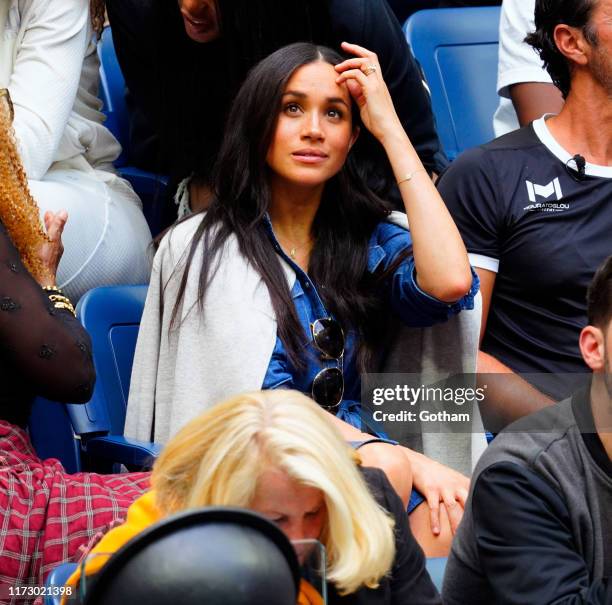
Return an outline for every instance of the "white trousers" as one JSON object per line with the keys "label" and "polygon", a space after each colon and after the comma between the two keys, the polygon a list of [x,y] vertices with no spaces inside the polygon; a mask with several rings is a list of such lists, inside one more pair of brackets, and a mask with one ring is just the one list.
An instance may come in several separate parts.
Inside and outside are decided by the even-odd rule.
{"label": "white trousers", "polygon": [[41,218],[48,209],[54,212],[64,209],[68,212],[68,220],[63,233],[64,253],[59,265],[57,277],[58,284],[75,304],[88,289],[103,285],[132,284],[148,283],[152,257],[151,234],[141,209],[141,202],[127,182],[111,173],[99,171],[83,172],[75,169],[52,167],[41,181],[29,181],[30,190],[40,209]]}

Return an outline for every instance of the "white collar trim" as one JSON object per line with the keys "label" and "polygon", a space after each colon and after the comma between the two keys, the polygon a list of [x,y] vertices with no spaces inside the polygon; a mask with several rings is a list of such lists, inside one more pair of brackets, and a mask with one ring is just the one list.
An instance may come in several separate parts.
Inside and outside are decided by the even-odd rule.
{"label": "white collar trim", "polygon": [[[555,140],[546,124],[546,120],[551,114],[547,114],[533,122],[533,128],[537,136],[544,145],[562,162],[566,165],[574,156],[567,151]],[[612,178],[612,166],[603,166],[586,162],[585,175],[604,178]]]}

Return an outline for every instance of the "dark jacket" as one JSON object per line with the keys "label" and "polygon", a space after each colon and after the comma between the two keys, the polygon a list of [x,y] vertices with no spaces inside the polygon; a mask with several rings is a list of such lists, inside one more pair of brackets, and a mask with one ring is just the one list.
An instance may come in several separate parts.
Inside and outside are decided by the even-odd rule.
{"label": "dark jacket", "polygon": [[328,605],[441,605],[442,602],[425,568],[425,558],[423,552],[410,531],[406,511],[400,499],[381,470],[367,467],[362,470],[369,488],[379,504],[391,514],[395,521],[396,553],[394,564],[388,578],[383,579],[378,589],[362,589],[348,596],[340,597],[332,585],[328,583]]}
{"label": "dark jacket", "polygon": [[[199,173],[211,167],[221,141],[224,121],[235,92],[231,87],[227,69],[223,66],[224,41],[198,45],[189,40],[184,32],[177,4],[175,20],[160,27],[156,0],[106,0],[116,51],[130,93],[128,104],[131,109],[131,136],[128,150],[130,163],[143,168],[169,173],[175,181],[188,175],[197,167],[188,165],[194,155],[201,154],[204,146],[210,147],[197,162]],[[421,72],[406,42],[398,22],[385,0],[329,0],[329,15],[331,23],[331,39],[314,41],[338,46],[344,40],[364,46],[377,53],[399,117],[426,168],[440,174],[447,162],[436,132],[429,96],[422,82]],[[399,197],[390,168],[382,147],[367,132],[362,134],[355,150],[365,167],[371,186],[381,194],[399,201]],[[157,141],[168,120],[183,119],[182,127],[173,130],[183,131],[172,145],[159,147]],[[170,67],[164,70],[160,64],[176,49],[163,47],[171,27],[183,46]],[[272,51],[289,42],[286,32],[281,32],[278,45],[266,38],[266,44]],[[197,85],[205,77],[206,83],[204,92],[197,92]],[[193,151],[180,158],[180,150],[191,146]],[[164,156],[169,147],[179,148],[179,155],[171,151]],[[171,76],[175,79],[180,84],[169,84]]]}

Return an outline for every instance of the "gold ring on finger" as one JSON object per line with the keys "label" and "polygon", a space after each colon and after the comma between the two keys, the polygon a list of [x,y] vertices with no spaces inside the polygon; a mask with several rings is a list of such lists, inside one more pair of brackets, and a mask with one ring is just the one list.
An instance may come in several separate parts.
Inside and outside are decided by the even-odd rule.
{"label": "gold ring on finger", "polygon": [[377,66],[373,64],[368,64],[363,71],[364,75],[368,76],[374,73],[378,70]]}

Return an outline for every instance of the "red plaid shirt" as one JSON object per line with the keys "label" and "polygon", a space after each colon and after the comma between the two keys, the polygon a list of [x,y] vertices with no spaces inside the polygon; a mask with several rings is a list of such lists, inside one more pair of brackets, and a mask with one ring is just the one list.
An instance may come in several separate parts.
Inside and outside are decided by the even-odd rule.
{"label": "red plaid shirt", "polygon": [[[52,459],[42,461],[36,455],[25,431],[0,419],[0,588],[4,584],[11,586],[42,585],[47,574],[59,564],[80,559],[82,547],[87,544],[96,533],[103,531],[117,519],[123,519],[128,506],[149,487],[149,473],[132,473],[109,475],[90,473],[67,474],[59,461]],[[5,601],[0,596],[0,603],[24,603],[24,599]]]}

